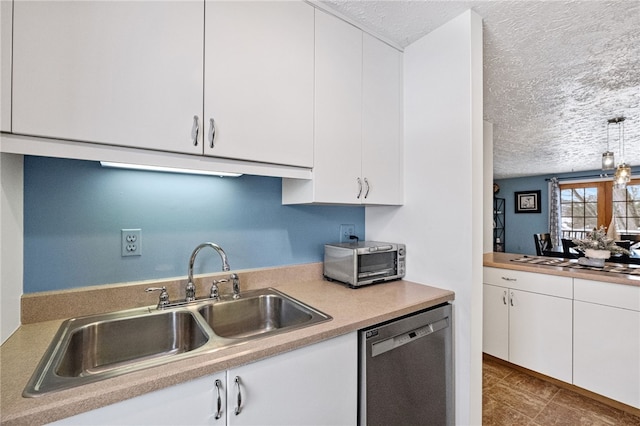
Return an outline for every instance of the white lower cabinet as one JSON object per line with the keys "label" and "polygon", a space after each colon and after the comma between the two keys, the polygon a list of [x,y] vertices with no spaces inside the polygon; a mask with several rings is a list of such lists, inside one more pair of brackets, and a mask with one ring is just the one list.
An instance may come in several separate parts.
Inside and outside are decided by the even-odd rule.
{"label": "white lower cabinet", "polygon": [[572,300],[511,289],[509,305],[509,361],[513,363],[569,383],[572,383]]}
{"label": "white lower cabinet", "polygon": [[[79,425],[124,425],[128,424],[145,425],[308,425],[354,425],[357,419],[357,332],[345,335],[213,375],[200,378],[62,420],[52,424]],[[218,413],[218,394],[222,403]],[[220,381],[220,386],[216,388],[216,380]]]}
{"label": "white lower cabinet", "polygon": [[571,383],[572,379],[572,278],[554,276],[493,268],[484,268],[483,335],[483,351],[489,354],[537,372]]}
{"label": "white lower cabinet", "polygon": [[488,284],[483,284],[483,351],[488,354],[504,360],[509,360],[509,322],[508,289]]}
{"label": "white lower cabinet", "polygon": [[575,385],[640,409],[640,287],[575,279],[574,324],[574,352],[573,361]]}

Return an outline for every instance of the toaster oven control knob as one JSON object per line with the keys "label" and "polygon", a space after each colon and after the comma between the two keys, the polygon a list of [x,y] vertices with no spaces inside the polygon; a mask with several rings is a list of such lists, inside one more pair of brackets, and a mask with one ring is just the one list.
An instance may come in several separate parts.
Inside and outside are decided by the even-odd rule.
{"label": "toaster oven control knob", "polygon": [[404,247],[400,247],[398,250],[399,257],[400,256],[404,256],[405,254],[405,249]]}

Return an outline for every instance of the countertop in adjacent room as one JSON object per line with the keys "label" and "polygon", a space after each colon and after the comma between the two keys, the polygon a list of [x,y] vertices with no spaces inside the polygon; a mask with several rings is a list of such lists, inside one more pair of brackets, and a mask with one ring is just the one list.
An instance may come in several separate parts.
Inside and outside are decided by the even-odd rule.
{"label": "countertop in adjacent room", "polygon": [[[535,256],[519,254],[494,252],[494,253],[484,253],[483,263],[485,267],[491,267],[569,277],[628,285],[640,286],[640,265],[630,265],[607,262],[605,269],[592,267],[584,267],[578,264],[576,260],[552,257]],[[611,270],[626,271],[632,270],[633,274],[614,272]]]}

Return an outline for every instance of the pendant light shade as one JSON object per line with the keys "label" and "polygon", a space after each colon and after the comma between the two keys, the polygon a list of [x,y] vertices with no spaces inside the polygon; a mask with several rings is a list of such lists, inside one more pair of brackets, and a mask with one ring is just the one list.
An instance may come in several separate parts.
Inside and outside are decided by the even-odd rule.
{"label": "pendant light shade", "polygon": [[607,151],[602,154],[602,170],[612,170],[615,168],[615,164],[614,153],[610,151]]}
{"label": "pendant light shade", "polygon": [[[627,184],[631,179],[631,167],[625,162],[624,129],[624,125],[625,117],[616,117],[608,120],[607,129],[607,151],[602,154],[602,170],[611,170],[615,168],[614,181],[614,187],[620,189],[625,189]],[[613,154],[609,149],[609,126],[615,123],[618,127],[619,162],[618,167],[614,167],[615,163]]]}
{"label": "pendant light shade", "polygon": [[631,180],[631,169],[629,165],[625,163],[621,163],[616,169],[614,180],[614,184],[615,188],[626,188],[627,183]]}

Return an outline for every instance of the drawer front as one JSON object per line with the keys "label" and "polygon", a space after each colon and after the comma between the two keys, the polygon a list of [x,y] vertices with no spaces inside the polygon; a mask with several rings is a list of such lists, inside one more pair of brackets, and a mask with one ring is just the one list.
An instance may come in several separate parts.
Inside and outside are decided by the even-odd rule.
{"label": "drawer front", "polygon": [[573,298],[573,279],[569,277],[565,277],[512,270],[488,267],[484,267],[484,283],[504,287],[541,294],[555,296],[569,299]]}
{"label": "drawer front", "polygon": [[580,279],[576,278],[574,281],[574,299],[580,301],[588,302],[637,311],[640,311],[640,286],[627,285]]}

